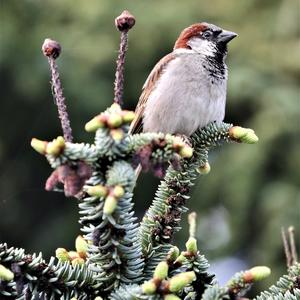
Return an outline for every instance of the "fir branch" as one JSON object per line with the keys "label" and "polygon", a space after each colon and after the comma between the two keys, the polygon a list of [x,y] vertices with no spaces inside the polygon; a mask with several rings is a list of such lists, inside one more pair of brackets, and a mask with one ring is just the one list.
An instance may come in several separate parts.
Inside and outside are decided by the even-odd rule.
{"label": "fir branch", "polygon": [[[117,287],[121,283],[133,283],[142,280],[143,261],[141,257],[141,247],[138,242],[137,225],[136,220],[133,216],[132,190],[135,183],[134,170],[126,161],[117,161],[108,169],[104,176],[100,173],[94,173],[94,175],[87,183],[86,191],[91,194],[93,193],[89,187],[101,184],[106,186],[110,193],[103,196],[99,195],[90,197],[84,197],[79,204],[82,216],[79,221],[82,225],[82,231],[86,234],[86,238],[92,242],[89,251],[88,259],[99,275],[98,277],[101,284],[102,294],[107,295],[112,289]],[[118,199],[115,190],[116,185],[124,190]]]}
{"label": "fir branch", "polygon": [[[47,264],[43,259],[41,253],[38,255],[35,254],[31,255],[25,254],[24,249],[12,248],[8,248],[6,244],[0,244],[0,263],[13,272],[14,276],[13,280],[7,283],[4,290],[0,289],[0,294],[14,298],[19,297],[23,300],[22,295],[26,295],[27,299],[34,299],[37,297],[49,299],[57,299],[58,296],[62,299],[69,299],[72,297],[88,297],[97,295],[96,284],[93,272],[89,269],[87,265],[78,265],[74,267],[68,263],[61,263],[55,264],[55,259],[53,256]],[[0,287],[4,288],[2,281]]]}
{"label": "fir branch", "polygon": [[183,160],[179,171],[174,169],[173,167],[169,167],[166,176],[159,186],[152,204],[142,220],[140,227],[140,233],[143,252],[144,256],[148,258],[151,254],[154,247],[171,241],[172,235],[180,229],[179,225],[182,213],[187,211],[184,205],[187,199],[189,199],[188,193],[197,176],[197,168],[206,164],[208,159],[208,151],[212,148],[224,142],[232,141],[229,130],[233,125],[223,123],[220,125],[213,123],[196,132],[191,138],[194,149],[194,155],[190,160]]}
{"label": "fir branch", "polygon": [[281,277],[279,279],[276,284],[271,286],[268,291],[265,291],[255,298],[255,300],[272,300],[287,299],[292,300],[299,299],[300,293],[300,264],[296,262],[296,264],[288,268],[288,274]]}

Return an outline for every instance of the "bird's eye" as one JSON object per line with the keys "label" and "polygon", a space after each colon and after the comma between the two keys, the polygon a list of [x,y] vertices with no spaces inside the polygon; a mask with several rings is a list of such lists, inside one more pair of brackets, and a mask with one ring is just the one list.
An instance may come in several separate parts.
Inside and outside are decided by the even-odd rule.
{"label": "bird's eye", "polygon": [[207,38],[211,37],[212,35],[212,31],[208,30],[202,33],[202,37]]}

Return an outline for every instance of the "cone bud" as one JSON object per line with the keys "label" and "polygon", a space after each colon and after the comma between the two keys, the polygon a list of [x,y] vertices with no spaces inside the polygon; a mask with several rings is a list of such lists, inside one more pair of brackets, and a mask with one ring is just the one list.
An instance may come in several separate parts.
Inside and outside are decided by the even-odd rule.
{"label": "cone bud", "polygon": [[111,215],[115,210],[117,206],[117,202],[118,202],[116,197],[111,195],[110,195],[106,197],[103,210],[104,214]]}
{"label": "cone bud", "polygon": [[91,120],[85,124],[85,130],[88,132],[94,132],[100,128],[103,128],[105,126],[106,116],[102,114],[99,115],[95,117]]}
{"label": "cone bud", "polygon": [[120,126],[121,124],[122,126],[122,116],[121,118],[120,114],[114,113],[110,115],[109,114],[107,121],[108,126],[111,128],[116,128]]}
{"label": "cone bud", "polygon": [[120,112],[121,111],[121,107],[118,103],[114,103],[110,106],[110,110],[114,111],[115,112]]}
{"label": "cone bud", "polygon": [[244,128],[239,126],[235,126],[229,129],[229,134],[231,138],[238,140],[241,142],[247,143],[250,144],[256,143],[258,142],[258,138],[252,129]]}
{"label": "cone bud", "polygon": [[181,290],[186,286],[196,279],[196,276],[194,272],[192,271],[188,272],[186,272],[176,275],[169,280],[169,290],[172,292],[177,292]]}
{"label": "cone bud", "polygon": [[77,252],[81,258],[86,258],[87,254],[88,244],[86,240],[80,235],[76,238],[75,243],[75,247]]}
{"label": "cone bud", "polygon": [[13,280],[14,276],[14,273],[12,271],[0,264],[0,280],[7,281],[9,281]]}
{"label": "cone bud", "polygon": [[36,138],[32,138],[31,143],[32,148],[39,153],[43,155],[47,154],[46,153],[47,146],[48,142],[37,139]]}
{"label": "cone bud", "polygon": [[163,261],[161,262],[156,266],[153,277],[155,279],[162,280],[166,278],[168,274],[168,271],[169,267],[167,263],[168,262]]}
{"label": "cone bud", "polygon": [[133,121],[135,117],[135,113],[131,111],[123,111],[123,116],[122,114],[123,122],[128,123],[129,123]]}
{"label": "cone bud", "polygon": [[83,258],[79,257],[77,258],[75,258],[71,261],[72,265],[73,266],[78,265],[82,265],[86,262],[85,261]]}
{"label": "cone bud", "polygon": [[118,128],[119,129],[112,129],[110,132],[111,137],[117,142],[121,141],[124,137],[124,131],[122,129]]}
{"label": "cone bud", "polygon": [[271,273],[271,269],[265,266],[256,266],[258,267],[254,267],[244,273],[243,277],[245,281],[245,282],[249,283],[262,280],[269,276]]}
{"label": "cone bud", "polygon": [[80,258],[79,254],[75,251],[69,251],[68,254],[69,258],[71,261],[77,258]]}
{"label": "cone bud", "polygon": [[113,189],[112,194],[113,192],[113,195],[117,198],[122,198],[120,197],[124,196],[125,192],[124,188],[122,186],[118,185],[116,185]]}
{"label": "cone bud", "polygon": [[192,148],[189,146],[184,146],[179,152],[180,156],[184,158],[190,158],[193,154],[193,148]]}
{"label": "cone bud", "polygon": [[174,263],[177,264],[178,264],[182,265],[186,260],[186,258],[182,252],[178,257]]}
{"label": "cone bud", "polygon": [[180,137],[176,136],[173,141],[173,148],[181,150],[179,149],[181,149],[185,147],[185,143],[183,141]]}
{"label": "cone bud", "polygon": [[194,237],[190,237],[186,243],[186,247],[187,251],[192,253],[195,254],[196,254],[198,249],[197,248],[197,241]]}
{"label": "cone bud", "polygon": [[55,139],[51,142],[48,143],[47,146],[46,150],[47,154],[48,154],[55,156],[59,156],[57,155],[61,154],[65,147],[65,141],[63,137],[61,136],[59,136],[59,137]]}
{"label": "cone bud", "polygon": [[197,170],[198,173],[202,175],[206,175],[206,174],[210,173],[211,168],[209,163],[207,161],[204,165],[200,166]]}
{"label": "cone bud", "polygon": [[55,253],[56,257],[57,258],[61,261],[63,262],[71,260],[70,259],[70,257],[67,250],[64,248],[57,248]]}
{"label": "cone bud", "polygon": [[180,253],[179,249],[177,249],[179,248],[175,246],[171,248],[168,254],[167,259],[172,262],[176,260],[178,257]]}
{"label": "cone bud", "polygon": [[100,197],[106,197],[108,193],[108,188],[102,185],[98,185],[94,186],[90,186],[86,188],[86,192],[91,196]]}
{"label": "cone bud", "polygon": [[145,282],[142,286],[142,290],[144,294],[154,294],[157,288],[157,287],[153,280],[152,280]]}

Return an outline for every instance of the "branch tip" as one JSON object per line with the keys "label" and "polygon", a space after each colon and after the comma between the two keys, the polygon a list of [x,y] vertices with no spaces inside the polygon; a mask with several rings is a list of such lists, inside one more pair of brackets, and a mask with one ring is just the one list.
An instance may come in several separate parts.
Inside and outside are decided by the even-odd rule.
{"label": "branch tip", "polygon": [[56,41],[49,38],[46,38],[42,46],[42,50],[43,54],[47,57],[51,57],[51,58],[55,59],[59,56],[61,52],[61,48],[60,44]]}
{"label": "branch tip", "polygon": [[130,30],[135,24],[135,18],[128,10],[124,10],[116,19],[115,17],[115,25],[118,30],[122,32]]}

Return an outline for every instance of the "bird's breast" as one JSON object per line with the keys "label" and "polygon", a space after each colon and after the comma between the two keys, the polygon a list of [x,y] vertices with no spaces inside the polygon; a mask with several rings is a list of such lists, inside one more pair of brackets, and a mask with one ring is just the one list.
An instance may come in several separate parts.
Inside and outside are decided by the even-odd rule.
{"label": "bird's breast", "polygon": [[188,57],[180,57],[173,60],[168,66],[160,78],[148,99],[144,115],[144,130],[149,131],[190,135],[200,127],[202,127],[213,121],[221,122],[224,117],[226,93],[226,80],[213,80],[205,69],[200,59],[198,61],[189,55]]}

